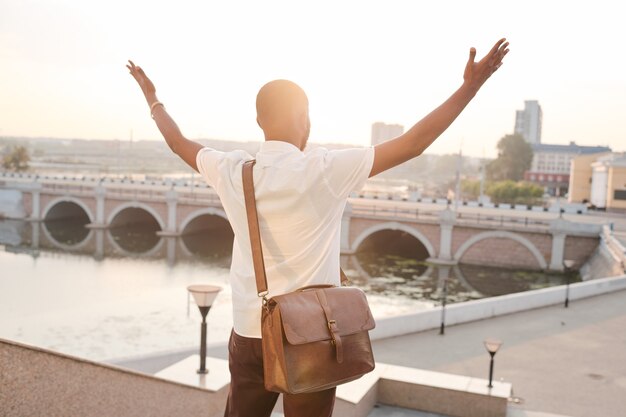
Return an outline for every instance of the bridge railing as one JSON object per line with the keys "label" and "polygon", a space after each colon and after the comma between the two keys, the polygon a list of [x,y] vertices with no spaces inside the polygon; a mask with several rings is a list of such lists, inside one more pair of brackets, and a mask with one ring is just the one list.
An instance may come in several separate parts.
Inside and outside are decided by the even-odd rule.
{"label": "bridge railing", "polygon": [[[509,216],[475,213],[456,212],[456,224],[508,227],[529,227],[547,229],[550,225],[551,219],[543,219],[525,216]],[[406,208],[399,206],[368,206],[356,204],[352,206],[352,214],[355,216],[368,216],[386,218],[390,218],[398,220],[421,220],[438,221],[440,210],[420,210],[416,208]]]}
{"label": "bridge railing", "polygon": [[134,188],[112,188],[106,187],[106,194],[107,198],[131,199],[145,201],[164,201],[166,198],[165,194],[163,190],[146,189]]}
{"label": "bridge railing", "polygon": [[107,186],[112,184],[124,186],[143,187],[184,187],[202,190],[211,188],[202,180],[183,178],[172,178],[164,177],[139,179],[128,177],[85,175],[81,176],[71,175],[38,174],[32,173],[23,173],[0,171],[0,180],[10,180],[20,182],[37,182],[43,184],[82,184],[87,187],[93,187],[99,184]]}
{"label": "bridge railing", "polygon": [[177,192],[177,198],[179,203],[196,204],[222,205],[218,195],[214,192],[204,192],[200,193],[196,192]]}
{"label": "bridge railing", "polygon": [[514,227],[524,227],[549,228],[552,219],[543,219],[524,216],[511,216],[495,215],[476,213],[468,213],[458,212],[457,215],[456,222],[462,224],[471,224],[491,226]]}
{"label": "bridge railing", "polygon": [[[161,201],[165,199],[165,194],[163,190],[155,189],[131,188],[126,188],[106,187],[106,193],[107,197],[130,199],[144,200]],[[59,183],[44,183],[42,185],[41,192],[52,194],[67,194],[75,196],[93,196],[94,192],[94,185],[87,185]]]}
{"label": "bridge railing", "polygon": [[396,206],[374,206],[356,205],[356,204],[352,206],[352,214],[358,216],[364,216],[383,217],[400,219],[415,220],[421,219],[424,220],[438,220],[438,211],[425,210],[421,210],[414,208],[407,208]]}
{"label": "bridge railing", "polygon": [[56,183],[43,183],[42,186],[41,191],[46,193],[55,194],[69,194],[79,196],[88,196],[93,195],[93,191],[94,189],[93,185],[79,185]]}
{"label": "bridge railing", "polygon": [[[121,187],[105,186],[107,198],[131,199],[145,201],[165,201],[168,188]],[[188,187],[182,190],[176,189],[178,203],[220,205],[221,204],[218,196],[213,190],[208,188],[199,190],[187,191]],[[85,185],[78,184],[56,183],[43,183],[40,191],[51,194],[69,194],[75,196],[93,196],[94,190],[94,186],[89,184]]]}

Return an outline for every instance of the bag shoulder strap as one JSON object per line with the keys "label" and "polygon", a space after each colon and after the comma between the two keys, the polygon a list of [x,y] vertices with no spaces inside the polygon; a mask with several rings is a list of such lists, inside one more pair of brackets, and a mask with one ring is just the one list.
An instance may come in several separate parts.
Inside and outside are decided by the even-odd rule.
{"label": "bag shoulder strap", "polygon": [[263,297],[268,294],[268,288],[260,236],[260,232],[256,207],[253,178],[253,168],[255,164],[256,160],[250,160],[243,164],[242,174],[244,195],[250,239],[252,249],[252,253],[258,296]]}
{"label": "bag shoulder strap", "polygon": [[[242,169],[242,175],[244,195],[250,240],[251,244],[257,291],[259,297],[264,297],[268,295],[268,287],[260,235],[253,180],[253,168],[256,162],[254,159],[244,162]],[[341,283],[345,286],[351,283],[341,268],[340,268]]]}

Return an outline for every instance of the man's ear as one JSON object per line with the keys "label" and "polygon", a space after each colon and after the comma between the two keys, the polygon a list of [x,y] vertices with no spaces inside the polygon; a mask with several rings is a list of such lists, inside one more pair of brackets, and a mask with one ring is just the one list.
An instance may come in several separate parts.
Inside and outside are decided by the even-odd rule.
{"label": "man's ear", "polygon": [[258,117],[257,116],[256,121],[257,123],[260,128],[263,129]]}

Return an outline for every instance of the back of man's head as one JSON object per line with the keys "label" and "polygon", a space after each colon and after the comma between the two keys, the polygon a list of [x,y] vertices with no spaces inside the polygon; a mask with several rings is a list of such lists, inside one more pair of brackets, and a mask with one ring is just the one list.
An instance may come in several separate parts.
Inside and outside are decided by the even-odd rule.
{"label": "back of man's head", "polygon": [[269,82],[262,87],[257,95],[256,102],[257,118],[262,128],[267,124],[289,124],[293,122],[292,118],[300,115],[304,112],[308,113],[308,100],[304,90],[295,83],[291,81],[279,79]]}

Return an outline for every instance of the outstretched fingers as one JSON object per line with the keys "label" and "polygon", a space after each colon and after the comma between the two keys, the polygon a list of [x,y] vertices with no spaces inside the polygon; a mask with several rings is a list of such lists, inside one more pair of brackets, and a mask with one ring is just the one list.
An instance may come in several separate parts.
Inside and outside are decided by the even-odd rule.
{"label": "outstretched fingers", "polygon": [[496,54],[493,59],[493,65],[495,69],[499,68],[502,64],[503,59],[509,51],[508,47],[509,43],[507,42],[502,45],[501,46],[496,53]]}
{"label": "outstretched fingers", "polygon": [[129,70],[130,74],[134,77],[137,82],[141,84],[142,81],[147,78],[141,67],[135,65],[133,61],[132,60],[128,60],[129,64],[125,65]]}
{"label": "outstretched fingers", "polygon": [[509,48],[508,50],[509,42],[505,42],[505,43],[501,45],[497,51],[496,56],[497,58],[502,59],[507,52],[508,54]]}
{"label": "outstretched fingers", "polygon": [[497,59],[501,57],[502,51],[506,49],[507,48],[509,43],[508,43],[504,37],[497,42],[496,43],[485,57],[488,61],[490,64],[494,64]]}
{"label": "outstretched fingers", "polygon": [[504,56],[509,52],[508,45],[509,47],[509,42],[504,38],[496,43],[488,55],[488,67],[490,70],[490,74],[492,74],[502,65]]}
{"label": "outstretched fingers", "polygon": [[[502,38],[496,42],[490,51],[488,55],[495,55],[499,50],[502,45],[506,42],[506,38]],[[508,41],[507,44],[508,46]]]}
{"label": "outstretched fingers", "polygon": [[130,60],[127,61],[131,64],[130,65],[126,65],[130,72],[133,76],[142,75],[140,76],[145,77],[145,73],[143,71],[141,67],[137,66]]}

